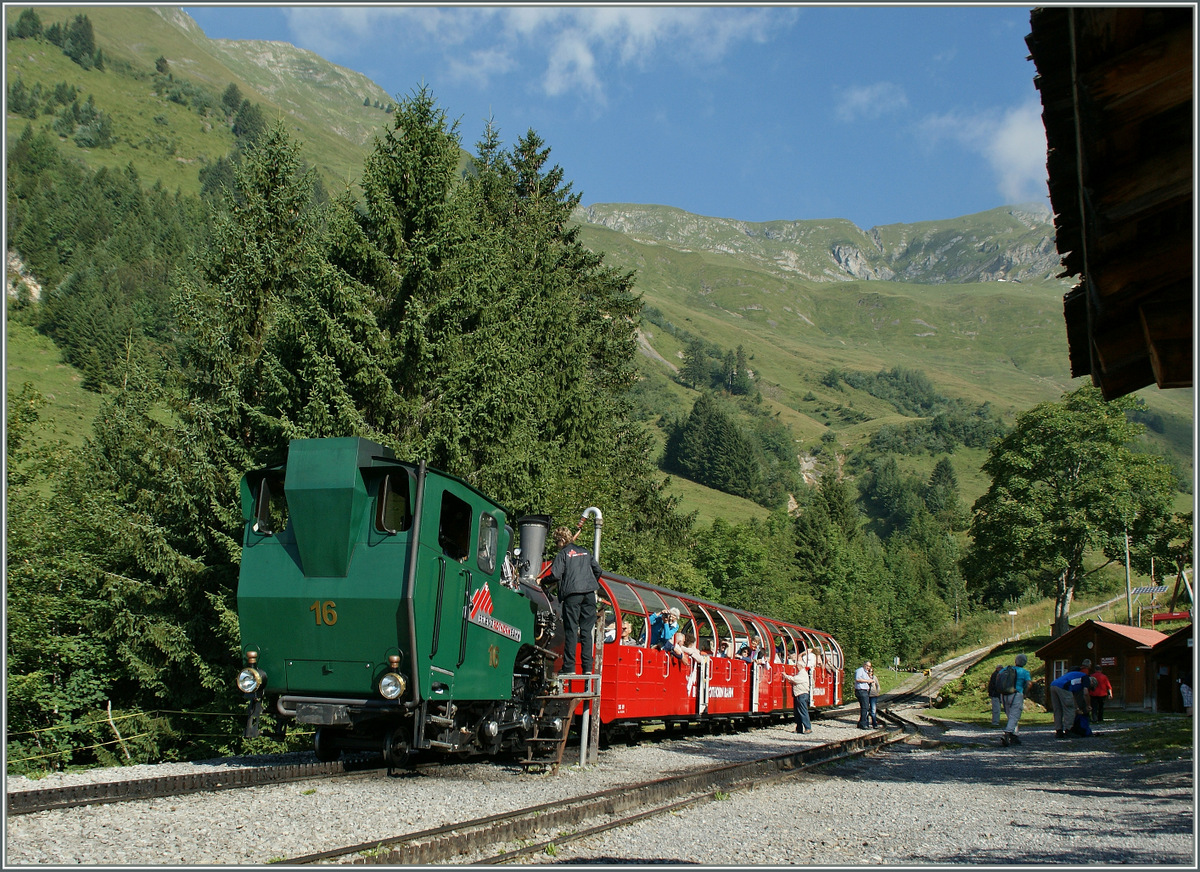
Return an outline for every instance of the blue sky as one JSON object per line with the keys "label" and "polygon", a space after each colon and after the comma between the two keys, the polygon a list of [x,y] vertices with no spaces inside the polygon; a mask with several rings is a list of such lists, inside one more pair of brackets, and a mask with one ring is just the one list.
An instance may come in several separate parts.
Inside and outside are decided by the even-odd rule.
{"label": "blue sky", "polygon": [[184,6],[210,38],[286,41],[367,76],[393,96],[407,96],[423,83],[451,119],[457,119],[464,147],[472,151],[490,115],[507,146],[532,127],[543,139],[585,203],[660,203],[703,215],[752,221],[845,218],[862,227],[950,218],[1011,204],[1047,203],[1044,131],[1026,43],[1032,7],[1011,5],[658,5],[538,5]]}

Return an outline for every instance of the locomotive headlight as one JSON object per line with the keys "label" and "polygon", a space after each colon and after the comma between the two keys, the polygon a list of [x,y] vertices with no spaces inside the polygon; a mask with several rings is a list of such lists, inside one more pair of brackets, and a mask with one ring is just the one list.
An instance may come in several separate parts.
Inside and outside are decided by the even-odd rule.
{"label": "locomotive headlight", "polygon": [[239,689],[244,693],[252,693],[258,690],[264,684],[265,678],[261,672],[253,667],[247,667],[241,671],[237,677],[236,682]]}
{"label": "locomotive headlight", "polygon": [[378,684],[378,689],[380,693],[385,699],[392,700],[399,698],[405,691],[407,682],[404,677],[394,672],[389,672],[382,676]]}

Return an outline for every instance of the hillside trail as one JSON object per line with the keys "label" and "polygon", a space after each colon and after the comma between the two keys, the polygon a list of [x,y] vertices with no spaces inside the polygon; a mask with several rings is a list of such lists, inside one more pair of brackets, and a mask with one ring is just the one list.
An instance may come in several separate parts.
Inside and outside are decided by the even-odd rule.
{"label": "hillside trail", "polygon": [[972,666],[1009,641],[1005,640],[972,650],[935,665],[925,672],[913,673],[888,692],[881,695],[880,704],[913,695],[926,697],[929,702],[936,698],[941,688],[948,683],[962,676]]}

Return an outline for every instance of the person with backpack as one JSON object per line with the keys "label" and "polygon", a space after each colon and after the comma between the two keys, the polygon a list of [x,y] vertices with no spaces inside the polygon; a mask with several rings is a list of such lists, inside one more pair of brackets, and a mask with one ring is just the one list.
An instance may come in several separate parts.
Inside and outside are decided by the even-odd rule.
{"label": "person with backpack", "polygon": [[1021,744],[1018,732],[1019,720],[1023,712],[1024,694],[1033,677],[1026,668],[1027,656],[1022,653],[1015,656],[1014,665],[1003,668],[997,680],[1001,695],[1001,699],[1007,716],[1007,722],[1000,741],[1004,747],[1014,744]]}
{"label": "person with backpack", "polygon": [[1001,665],[997,665],[990,676],[987,689],[992,711],[992,727],[999,727],[1002,709],[1001,696],[998,685],[998,678],[1001,672],[1005,668]]}

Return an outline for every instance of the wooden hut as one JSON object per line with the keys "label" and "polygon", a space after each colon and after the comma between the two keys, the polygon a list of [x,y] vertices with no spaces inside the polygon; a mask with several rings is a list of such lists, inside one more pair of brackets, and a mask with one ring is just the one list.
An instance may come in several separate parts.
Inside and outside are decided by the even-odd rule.
{"label": "wooden hut", "polygon": [[1184,712],[1184,706],[1180,691],[1180,680],[1186,680],[1189,687],[1193,687],[1194,666],[1193,625],[1189,623],[1186,627],[1177,630],[1153,646],[1151,653],[1152,668],[1155,676],[1154,710],[1161,712]]}
{"label": "wooden hut", "polygon": [[1047,685],[1056,678],[1079,667],[1084,659],[1090,659],[1094,667],[1101,667],[1113,685],[1113,697],[1109,705],[1136,710],[1153,709],[1157,682],[1146,678],[1152,668],[1151,648],[1168,638],[1167,634],[1154,630],[1092,620],[1088,620],[1037,650],[1035,655],[1045,663],[1045,681]]}

